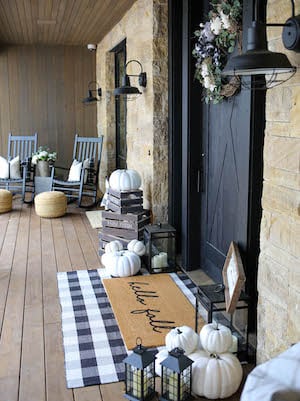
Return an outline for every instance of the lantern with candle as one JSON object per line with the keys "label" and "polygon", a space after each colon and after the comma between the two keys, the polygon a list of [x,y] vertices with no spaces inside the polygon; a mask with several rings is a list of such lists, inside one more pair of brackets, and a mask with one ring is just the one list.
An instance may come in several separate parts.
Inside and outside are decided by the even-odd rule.
{"label": "lantern with candle", "polygon": [[170,351],[168,357],[161,362],[162,369],[161,372],[161,392],[160,401],[187,401],[192,399],[191,391],[192,383],[192,365],[193,361],[184,354],[184,350],[180,348],[175,348]]}
{"label": "lantern with candle", "polygon": [[176,271],[176,232],[175,228],[168,224],[157,223],[159,224],[149,224],[144,227],[144,242],[146,247],[146,251],[145,258],[146,266],[150,273],[160,273],[171,272]]}
{"label": "lantern with candle", "polygon": [[134,348],[132,353],[123,360],[125,367],[125,392],[124,397],[132,401],[147,401],[152,399],[156,395],[155,390],[155,355],[158,351],[152,351],[143,346],[141,338],[137,338],[136,342],[137,346]]}

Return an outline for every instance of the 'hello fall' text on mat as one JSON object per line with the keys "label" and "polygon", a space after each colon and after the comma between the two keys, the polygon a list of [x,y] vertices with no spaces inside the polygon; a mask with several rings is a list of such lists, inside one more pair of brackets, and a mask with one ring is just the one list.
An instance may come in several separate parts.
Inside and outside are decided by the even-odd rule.
{"label": "'hello fall' text on mat", "polygon": [[156,275],[138,276],[122,278],[103,279],[103,284],[107,293],[121,332],[127,349],[131,349],[136,346],[136,338],[141,337],[143,346],[150,347],[155,347],[165,345],[165,337],[171,328],[184,325],[194,327],[195,315],[194,307],[180,290],[171,277],[167,274],[154,274]]}

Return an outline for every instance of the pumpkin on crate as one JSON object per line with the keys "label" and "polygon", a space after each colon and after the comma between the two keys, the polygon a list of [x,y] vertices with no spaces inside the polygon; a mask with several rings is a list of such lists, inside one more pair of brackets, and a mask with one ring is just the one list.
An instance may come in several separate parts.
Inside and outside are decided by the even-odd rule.
{"label": "pumpkin on crate", "polygon": [[140,188],[141,184],[141,178],[138,172],[132,169],[119,169],[114,171],[113,171],[111,175],[110,174],[109,183],[110,187],[114,190],[121,191],[125,191],[136,190]]}
{"label": "pumpkin on crate", "polygon": [[143,256],[145,254],[146,248],[144,243],[143,242],[136,239],[134,239],[128,243],[127,248],[128,250],[135,253],[139,256]]}
{"label": "pumpkin on crate", "polygon": [[188,355],[196,350],[199,346],[199,337],[193,329],[188,326],[181,326],[173,329],[167,333],[165,340],[166,347],[168,351],[170,351],[175,348],[180,348],[184,350],[186,355]]}
{"label": "pumpkin on crate", "polygon": [[209,354],[205,351],[199,351],[196,352],[189,355],[190,359],[194,360],[192,367],[192,392],[198,396],[203,396],[209,399],[216,399],[229,397],[237,391],[241,383],[243,374],[242,367],[238,359],[233,354],[229,353],[216,354],[214,353]]}
{"label": "pumpkin on crate", "polygon": [[136,275],[139,271],[141,267],[141,261],[139,256],[134,253],[127,250],[122,250],[124,251],[120,251],[112,253],[105,253],[102,257],[102,261],[106,268],[108,273],[113,277],[127,277]]}
{"label": "pumpkin on crate", "polygon": [[227,327],[221,324],[215,323],[217,322],[213,322],[207,324],[203,326],[200,332],[200,341],[203,349],[210,353],[218,353],[216,354],[227,352],[231,348],[232,344],[232,335],[231,330]]}

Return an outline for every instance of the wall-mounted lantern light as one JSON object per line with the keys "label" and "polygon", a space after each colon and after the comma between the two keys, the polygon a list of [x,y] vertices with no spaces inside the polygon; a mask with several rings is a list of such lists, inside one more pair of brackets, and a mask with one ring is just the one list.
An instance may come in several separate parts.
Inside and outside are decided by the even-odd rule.
{"label": "wall-mounted lantern light", "polygon": [[[102,90],[99,85],[96,81],[90,81],[88,85],[88,97],[84,98],[82,102],[85,104],[90,104],[99,101],[102,95]],[[96,96],[93,95],[94,91],[96,94]],[[94,85],[95,89],[91,89]]]}
{"label": "wall-mounted lantern light", "polygon": [[[134,96],[142,94],[142,93],[137,87],[133,86],[131,86],[129,77],[138,77],[138,81],[139,85],[140,86],[145,88],[147,85],[147,81],[146,72],[143,72],[143,70],[142,66],[140,62],[136,60],[131,60],[126,63],[125,69],[125,73],[122,79],[122,86],[115,89],[114,91],[114,95],[123,96],[133,95]],[[138,74],[128,74],[127,72],[127,68],[130,63],[136,63],[139,65],[140,69],[140,73]]]}
{"label": "wall-mounted lantern light", "polygon": [[[275,23],[265,24],[258,20],[259,0],[255,1],[255,19],[252,23],[252,25],[248,30],[248,34],[247,49],[245,53],[230,58],[221,75],[230,76],[245,76],[266,75],[266,81],[264,85],[264,89],[276,86],[291,78],[296,73],[296,67],[292,65],[285,54],[276,52],[269,51],[267,45],[266,26],[283,26],[282,39],[285,48],[296,52],[300,52],[300,15],[295,16],[295,8],[294,1],[292,0],[292,16],[284,23]],[[278,74],[286,74],[290,74],[287,79],[277,79]]]}

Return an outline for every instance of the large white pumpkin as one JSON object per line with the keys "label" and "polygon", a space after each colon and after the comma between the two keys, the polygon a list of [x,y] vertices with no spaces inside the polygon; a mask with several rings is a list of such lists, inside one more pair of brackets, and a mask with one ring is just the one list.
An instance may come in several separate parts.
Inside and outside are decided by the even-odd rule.
{"label": "large white pumpkin", "polygon": [[199,344],[199,337],[193,329],[188,326],[181,326],[173,329],[167,333],[165,340],[167,350],[170,351],[175,348],[180,348],[184,350],[186,355],[190,354],[198,348]]}
{"label": "large white pumpkin", "polygon": [[139,256],[132,252],[124,250],[126,251],[120,251],[118,252],[105,254],[105,266],[109,274],[114,277],[127,277],[132,276],[138,273],[141,267],[141,261]]}
{"label": "large white pumpkin", "polygon": [[232,335],[231,330],[227,327],[223,325],[213,322],[203,326],[200,332],[200,339],[203,349],[210,353],[222,353],[227,352],[231,348],[232,344]]}
{"label": "large white pumpkin", "polygon": [[109,182],[110,187],[115,190],[122,191],[135,190],[140,188],[141,184],[141,178],[138,172],[134,170],[130,169],[125,170],[123,169],[120,169],[116,170],[110,175]]}
{"label": "large white pumpkin", "polygon": [[142,256],[145,254],[146,248],[144,243],[143,242],[136,239],[130,241],[127,246],[128,250],[135,253],[140,256]]}
{"label": "large white pumpkin", "polygon": [[215,354],[209,354],[204,351],[198,351],[198,352],[188,356],[195,361],[192,365],[192,392],[198,396],[203,396],[210,399],[216,399],[229,397],[237,391],[241,383],[243,374],[242,367],[238,359],[230,353],[224,353],[219,355]]}

